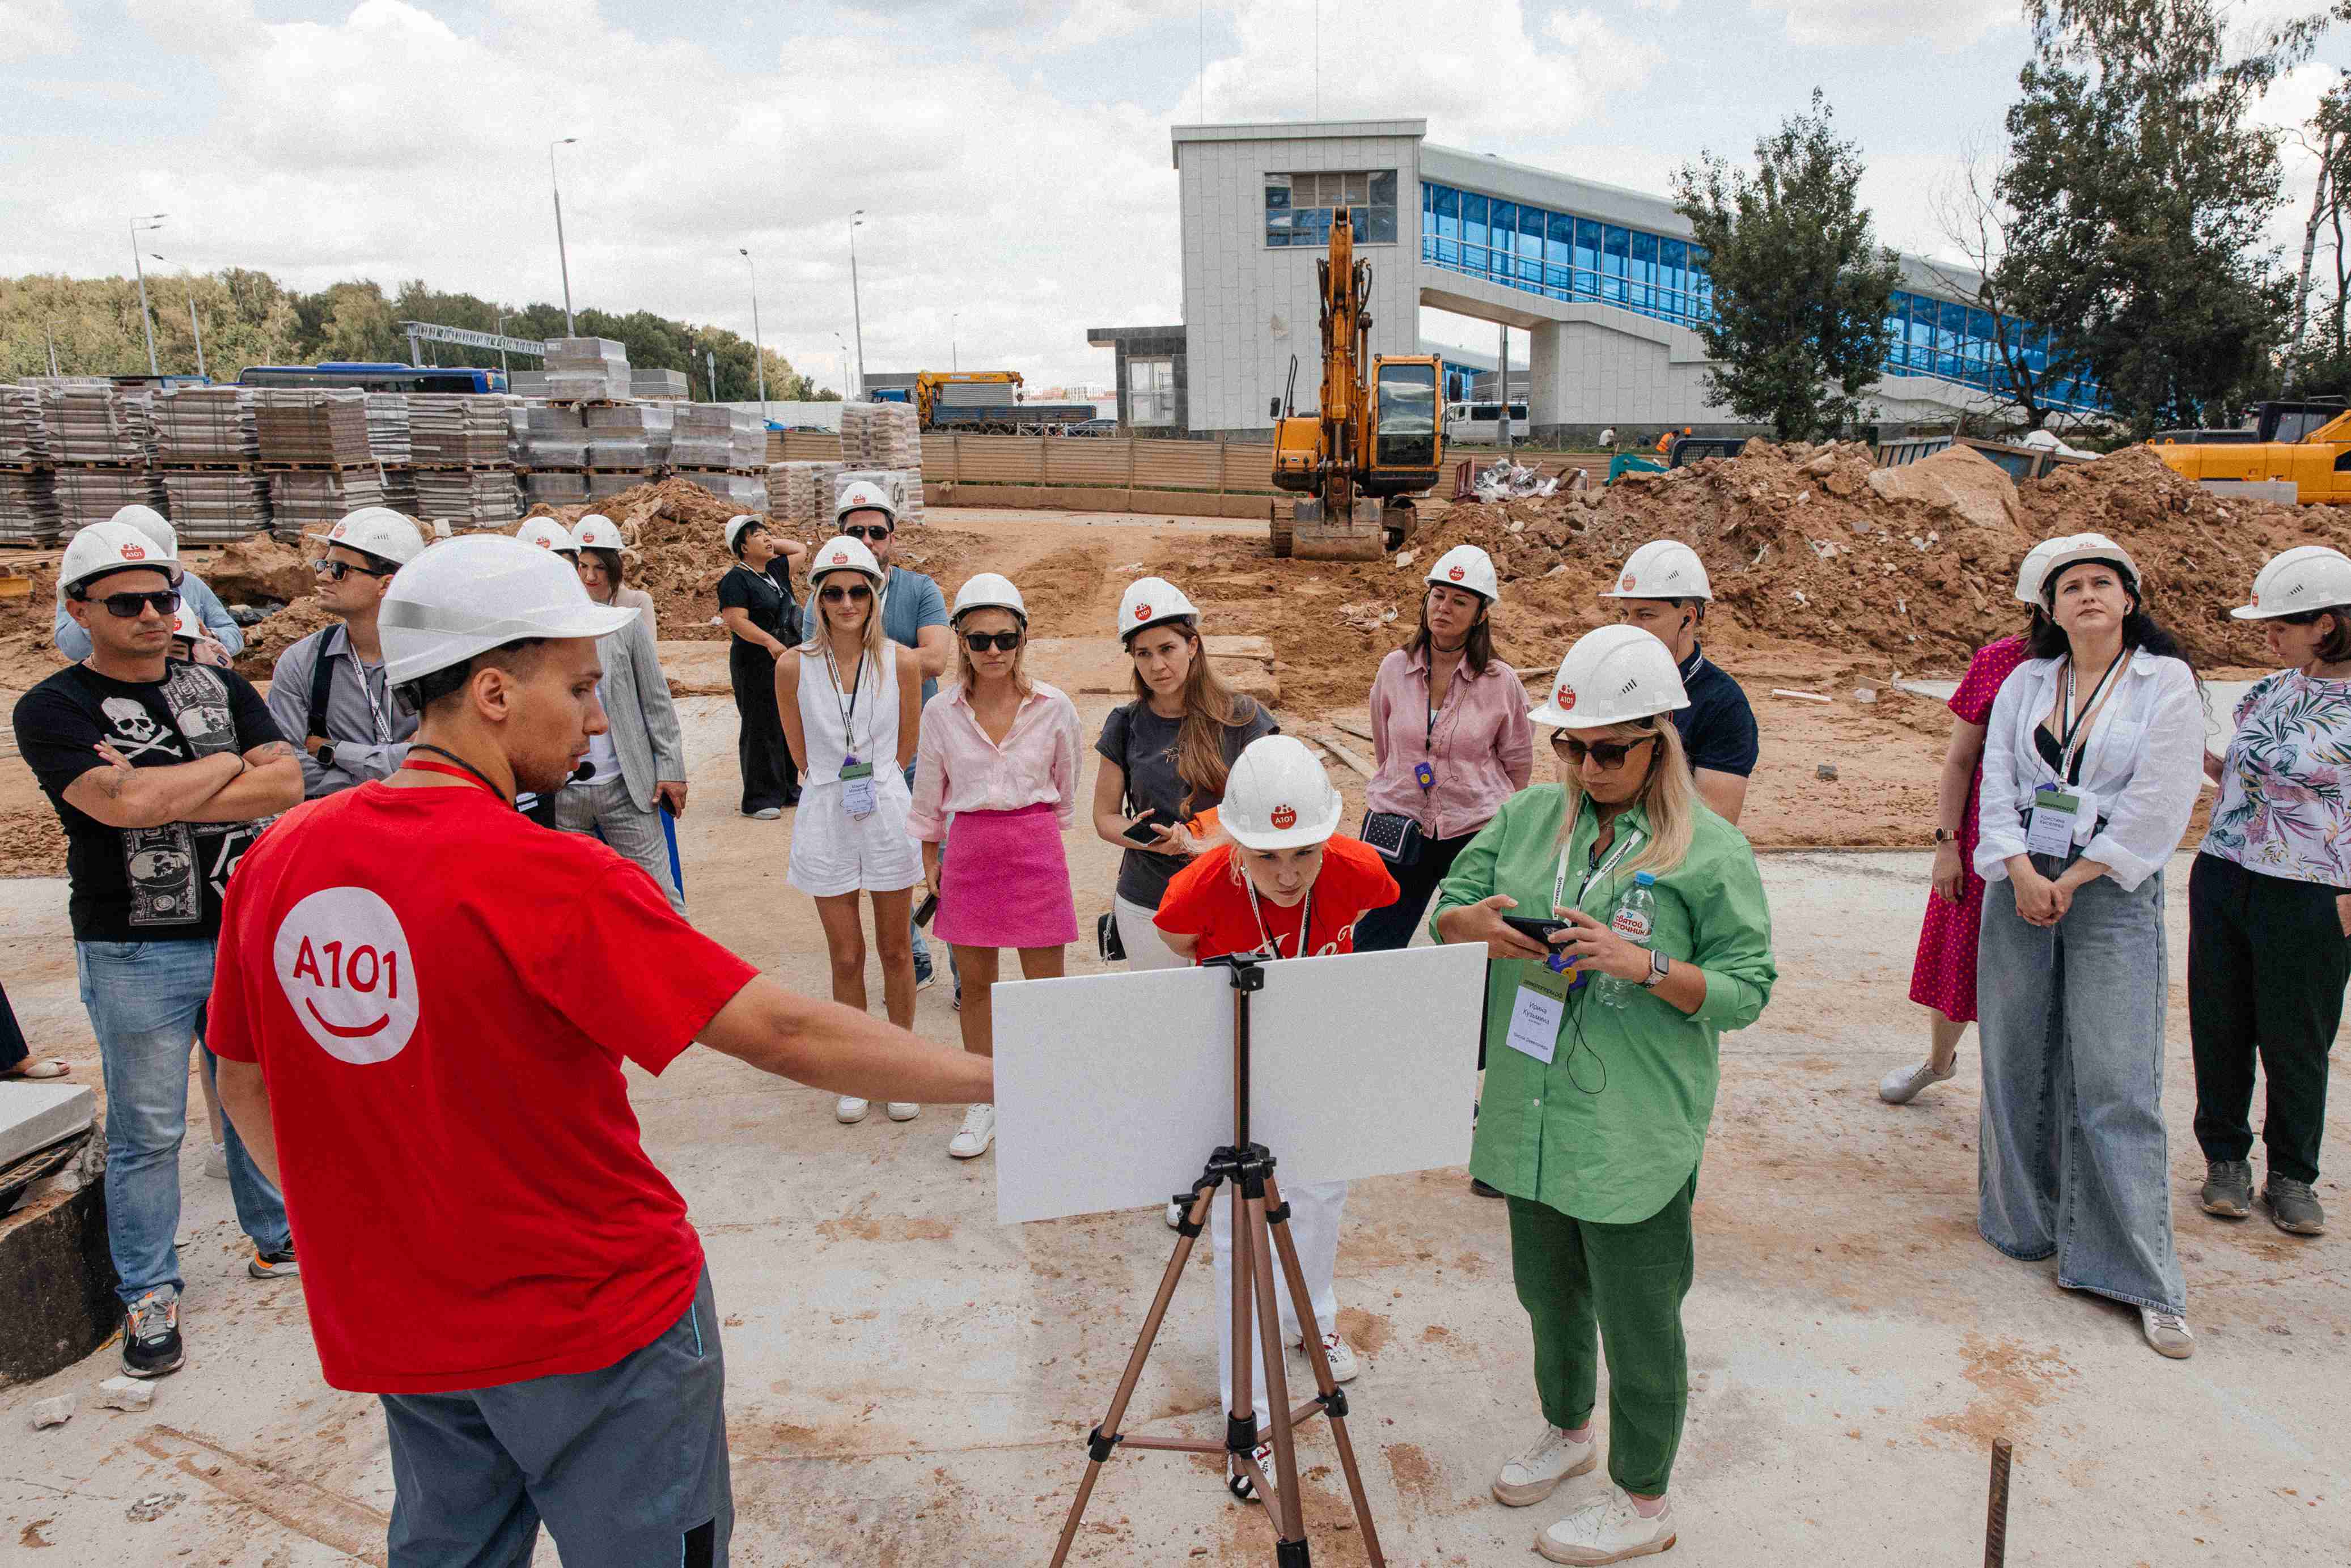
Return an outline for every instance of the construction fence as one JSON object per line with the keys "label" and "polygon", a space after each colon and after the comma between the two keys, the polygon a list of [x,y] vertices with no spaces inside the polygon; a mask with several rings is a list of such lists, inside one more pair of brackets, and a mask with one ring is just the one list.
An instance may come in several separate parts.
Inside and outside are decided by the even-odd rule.
{"label": "construction fence", "polygon": [[[921,461],[925,501],[930,506],[1158,512],[1186,516],[1263,517],[1275,493],[1270,481],[1270,444],[1116,437],[977,435],[932,432],[922,438]],[[812,432],[770,433],[770,461],[832,461],[841,455],[838,437]]]}

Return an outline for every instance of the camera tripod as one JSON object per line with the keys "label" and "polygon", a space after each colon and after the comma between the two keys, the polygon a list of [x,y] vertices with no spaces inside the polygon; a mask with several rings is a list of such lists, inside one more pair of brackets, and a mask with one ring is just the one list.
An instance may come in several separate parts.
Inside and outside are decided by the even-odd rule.
{"label": "camera tripod", "polygon": [[[1253,1487],[1276,1531],[1276,1568],[1308,1568],[1310,1558],[1299,1490],[1295,1429],[1319,1414],[1327,1417],[1370,1568],[1385,1567],[1346,1423],[1350,1402],[1332,1378],[1274,1173],[1277,1161],[1264,1145],[1250,1141],[1250,998],[1266,985],[1261,960],[1236,956],[1212,962],[1229,970],[1234,999],[1234,1138],[1213,1152],[1187,1194],[1176,1196],[1186,1211],[1172,1255],[1103,1419],[1086,1437],[1089,1458],[1050,1563],[1057,1568],[1065,1563],[1103,1465],[1119,1448],[1225,1456],[1237,1496],[1243,1481]],[[1232,1390],[1224,1437],[1219,1440],[1129,1437],[1119,1428],[1199,1235],[1221,1190],[1232,1208]],[[1290,1406],[1277,1294],[1286,1285],[1319,1393],[1293,1408]],[[1273,1475],[1267,1476],[1253,1458],[1260,1437],[1253,1394],[1253,1352],[1262,1356],[1270,1412],[1267,1438],[1273,1449]]]}

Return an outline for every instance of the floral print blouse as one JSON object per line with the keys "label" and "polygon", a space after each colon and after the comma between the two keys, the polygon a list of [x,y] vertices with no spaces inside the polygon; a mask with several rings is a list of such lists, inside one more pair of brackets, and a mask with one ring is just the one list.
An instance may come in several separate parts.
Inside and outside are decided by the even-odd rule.
{"label": "floral print blouse", "polygon": [[2290,669],[2268,676],[2252,686],[2237,708],[2238,729],[2226,752],[2216,805],[2201,849],[2260,873],[2351,890],[2351,680],[2317,679]]}

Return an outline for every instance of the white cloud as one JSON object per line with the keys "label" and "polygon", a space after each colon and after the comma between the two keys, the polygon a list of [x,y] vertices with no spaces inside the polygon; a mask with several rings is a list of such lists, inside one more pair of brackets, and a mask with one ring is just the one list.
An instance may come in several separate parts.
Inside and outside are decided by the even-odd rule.
{"label": "white cloud", "polygon": [[45,56],[69,52],[76,44],[76,31],[64,0],[0,0],[0,64],[11,64]]}
{"label": "white cloud", "polygon": [[2021,8],[2016,0],[1751,0],[1750,9],[1758,14],[1782,16],[1788,40],[1807,47],[1846,47],[1928,43],[1943,52],[1974,45],[1999,27],[2021,26]]}

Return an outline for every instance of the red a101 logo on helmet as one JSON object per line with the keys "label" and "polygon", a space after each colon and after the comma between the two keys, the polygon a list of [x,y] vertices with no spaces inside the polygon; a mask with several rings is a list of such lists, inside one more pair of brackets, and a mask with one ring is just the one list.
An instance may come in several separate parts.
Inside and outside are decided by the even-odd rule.
{"label": "red a101 logo on helmet", "polygon": [[1139,622],[1148,619],[1152,607],[1146,601],[1136,605],[1134,611],[1134,618]]}
{"label": "red a101 logo on helmet", "polygon": [[1623,575],[1620,584],[1620,591],[1629,592],[1635,590],[1636,586],[1635,576],[1629,570]]}
{"label": "red a101 logo on helmet", "polygon": [[1278,830],[1287,830],[1294,826],[1297,820],[1297,814],[1293,808],[1286,804],[1275,808],[1269,816],[1272,826]]}
{"label": "red a101 logo on helmet", "polygon": [[126,542],[120,549],[120,559],[143,559],[146,552],[141,545]]}
{"label": "red a101 logo on helmet", "polygon": [[1448,575],[1453,581],[1461,581],[1465,576],[1465,570],[1463,567],[1458,565],[1450,569]]}
{"label": "red a101 logo on helmet", "polygon": [[1556,695],[1556,704],[1562,711],[1572,711],[1576,705],[1576,695],[1572,686],[1562,684],[1558,689]]}
{"label": "red a101 logo on helmet", "polygon": [[831,565],[846,565],[848,560],[845,551],[836,549],[831,558]]}

